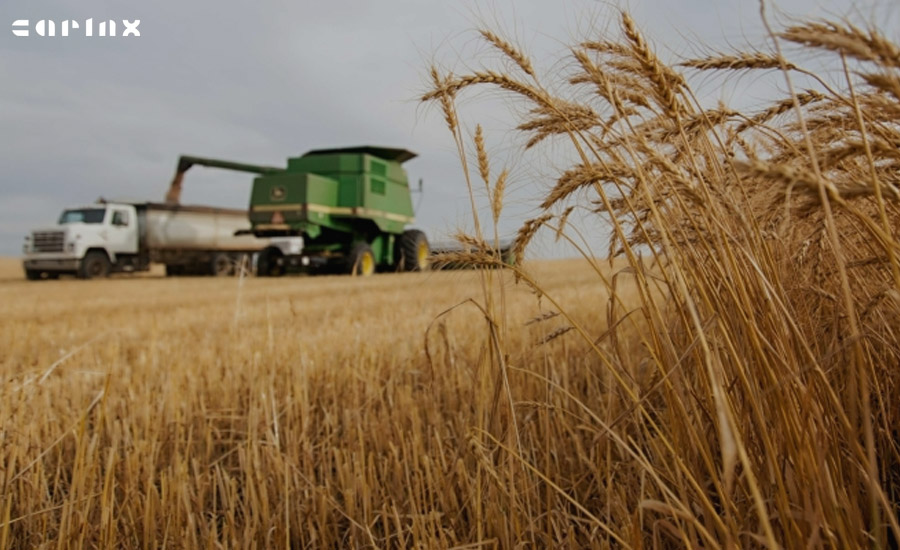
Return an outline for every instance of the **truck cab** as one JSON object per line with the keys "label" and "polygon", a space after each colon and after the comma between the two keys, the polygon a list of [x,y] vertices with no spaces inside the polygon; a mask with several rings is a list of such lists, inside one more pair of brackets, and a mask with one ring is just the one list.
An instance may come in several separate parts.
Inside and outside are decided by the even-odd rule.
{"label": "truck cab", "polygon": [[65,209],[61,214],[56,226],[40,228],[32,231],[25,239],[23,265],[27,279],[56,278],[61,274],[74,274],[82,278],[104,277],[112,271],[133,271],[147,268],[139,253],[140,239],[138,212],[134,205],[129,204],[100,202],[92,205]]}

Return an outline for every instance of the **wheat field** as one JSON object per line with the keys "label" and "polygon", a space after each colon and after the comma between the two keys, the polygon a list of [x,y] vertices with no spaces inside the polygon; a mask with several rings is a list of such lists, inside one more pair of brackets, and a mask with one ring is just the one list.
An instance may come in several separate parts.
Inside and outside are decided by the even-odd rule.
{"label": "wheat field", "polygon": [[[479,274],[473,271],[385,274],[366,279],[343,277],[300,277],[277,279],[119,277],[104,281],[25,281],[15,260],[0,263],[0,370],[3,376],[0,488],[3,495],[0,546],[16,548],[167,547],[450,547],[471,541],[477,523],[486,541],[507,522],[504,482],[497,486],[489,467],[497,458],[477,445],[476,429],[504,421],[504,411],[486,409],[497,397],[477,394],[495,381],[475,382],[488,373],[483,315],[466,300],[479,297]],[[543,344],[560,326],[555,318],[533,323],[521,331],[522,323],[551,311],[504,273],[498,275],[509,288],[507,307],[521,329],[509,332],[510,364],[522,365],[523,357],[544,357],[538,375],[511,375],[522,417],[520,430],[547,424],[555,406],[577,415],[564,397],[554,398],[546,375],[578,395],[603,382],[575,379],[576,372],[594,368],[585,348],[561,337]],[[603,327],[605,294],[586,261],[538,262],[535,277],[593,331]],[[591,446],[592,433],[573,433],[580,445]],[[553,451],[545,460],[567,461],[573,458]]]}
{"label": "wheat field", "polygon": [[[793,21],[787,27],[771,28],[762,11],[769,39],[746,49],[665,63],[628,13],[615,12],[618,29],[577,40],[543,76],[525,50],[487,28],[478,31],[485,59],[468,60],[463,75],[435,64],[421,98],[446,124],[472,203],[472,231],[455,235],[460,248],[435,260],[478,269],[354,278],[168,279],[155,274],[131,280],[23,282],[10,261],[0,266],[0,367],[4,382],[0,394],[0,548],[380,548],[815,549],[896,548],[900,542],[900,240],[900,47],[874,25],[840,20]],[[532,154],[545,180],[510,249],[516,263],[502,267],[499,232],[508,182]],[[751,111],[701,101],[699,88],[722,74],[776,79],[779,96]],[[516,126],[488,132],[464,110],[487,89],[502,98]],[[529,245],[539,231],[569,242],[584,258],[554,263],[529,260]],[[608,261],[594,261],[577,219],[601,220],[610,231]]]}

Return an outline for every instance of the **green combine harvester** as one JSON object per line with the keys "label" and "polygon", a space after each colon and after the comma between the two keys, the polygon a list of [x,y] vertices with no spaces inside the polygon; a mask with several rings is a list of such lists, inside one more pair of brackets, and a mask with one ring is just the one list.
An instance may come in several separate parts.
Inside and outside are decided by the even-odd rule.
{"label": "green combine harvester", "polygon": [[193,166],[198,165],[259,174],[253,181],[249,210],[252,234],[270,239],[270,245],[260,252],[257,263],[257,275],[278,276],[290,271],[320,270],[369,276],[376,271],[420,271],[428,268],[429,244],[423,231],[407,228],[414,220],[409,182],[402,164],[417,155],[407,150],[381,147],[363,146],[347,148],[315,150],[288,160],[286,168],[261,166],[204,158],[184,156],[179,159],[176,173],[166,198],[167,204],[179,204],[184,173]]}

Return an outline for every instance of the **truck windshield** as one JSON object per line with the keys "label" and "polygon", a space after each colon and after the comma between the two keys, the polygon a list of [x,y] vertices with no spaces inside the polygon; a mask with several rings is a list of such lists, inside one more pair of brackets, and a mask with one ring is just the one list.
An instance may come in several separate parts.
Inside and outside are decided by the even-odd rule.
{"label": "truck windshield", "polygon": [[99,224],[103,222],[105,214],[105,209],[101,208],[90,208],[84,209],[65,210],[61,215],[58,223],[61,224],[78,223]]}

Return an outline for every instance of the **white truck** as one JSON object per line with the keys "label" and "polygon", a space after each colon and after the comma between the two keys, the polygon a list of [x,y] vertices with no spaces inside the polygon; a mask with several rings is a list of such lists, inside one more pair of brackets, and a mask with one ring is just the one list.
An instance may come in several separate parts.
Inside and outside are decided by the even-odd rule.
{"label": "white truck", "polygon": [[253,255],[271,244],[269,239],[260,239],[249,233],[250,225],[247,211],[199,206],[142,202],[106,202],[102,200],[93,205],[64,209],[56,226],[33,230],[25,239],[23,267],[28,280],[55,279],[61,274],[73,274],[85,279],[104,277],[113,272],[132,272],[149,270],[151,263],[165,263],[167,275],[230,275],[241,258]]}

